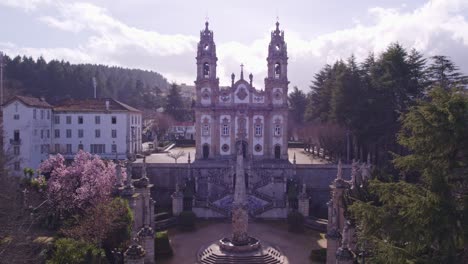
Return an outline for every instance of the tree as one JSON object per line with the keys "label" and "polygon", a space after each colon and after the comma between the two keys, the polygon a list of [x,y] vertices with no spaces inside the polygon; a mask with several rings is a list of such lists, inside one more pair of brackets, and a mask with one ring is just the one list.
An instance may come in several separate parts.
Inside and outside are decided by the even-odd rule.
{"label": "tree", "polygon": [[79,151],[70,166],[66,166],[64,157],[59,154],[47,160],[40,164],[39,169],[40,173],[50,174],[47,190],[47,196],[50,208],[58,216],[67,216],[78,213],[82,213],[88,208],[97,206],[100,203],[109,199],[115,179],[115,164],[111,161],[106,162],[98,156],[94,156],[83,151]]}
{"label": "tree", "polygon": [[109,256],[112,249],[124,247],[125,242],[129,241],[131,234],[131,227],[133,220],[133,216],[127,201],[120,198],[116,198],[112,200],[101,202],[95,207],[88,209],[85,214],[79,217],[77,224],[70,227],[62,228],[61,233],[68,237],[78,240],[87,242],[99,247],[104,247]]}
{"label": "tree", "polygon": [[429,101],[422,101],[403,116],[401,129],[398,138],[399,143],[410,150],[411,154],[396,157],[393,162],[400,171],[400,178],[389,177],[371,181],[368,188],[374,198],[367,201],[357,201],[350,206],[350,210],[356,221],[361,241],[365,241],[372,254],[372,262],[379,263],[464,263],[467,259],[468,227],[466,221],[468,214],[468,196],[466,168],[468,164],[468,99],[464,94],[454,91],[448,91],[438,86],[429,93]]}
{"label": "tree", "polygon": [[184,102],[181,95],[180,90],[177,84],[173,83],[170,88],[166,100],[166,107],[165,112],[170,115],[177,121],[184,121],[186,118],[186,109],[184,106]]}
{"label": "tree", "polygon": [[332,75],[332,70],[331,66],[327,64],[314,77],[315,80],[312,81],[311,90],[308,96],[309,100],[309,103],[307,107],[305,116],[307,121],[312,121],[318,119],[321,121],[327,121],[330,107],[329,103],[331,95],[331,88],[330,90]]}
{"label": "tree", "polygon": [[291,116],[297,125],[302,124],[304,121],[304,116],[307,105],[307,97],[305,93],[301,90],[299,90],[297,86],[295,86],[292,92],[289,94],[288,99]]}
{"label": "tree", "polygon": [[166,155],[174,159],[176,164],[177,162],[177,160],[181,157],[185,156],[185,152],[182,150],[179,151],[174,153],[171,152]]}
{"label": "tree", "polygon": [[161,93],[166,92],[169,85],[166,79],[158,73],[155,72],[100,65],[82,64],[71,64],[68,62],[53,60],[47,62],[44,58],[40,57],[36,60],[30,57],[22,56],[17,56],[12,59],[5,55],[6,68],[5,66],[5,86],[11,90],[20,94],[36,96],[46,96],[49,102],[53,103],[57,101],[68,97],[77,98],[89,98],[93,96],[93,91],[92,78],[95,77],[97,82],[97,93],[98,97],[111,97],[135,107],[155,109],[161,106]]}
{"label": "tree", "polygon": [[447,56],[437,55],[431,57],[432,62],[427,69],[428,73],[429,83],[433,86],[438,86],[448,90],[457,86],[461,85],[465,86],[468,82],[468,78],[460,73],[459,69]]}
{"label": "tree", "polygon": [[77,264],[88,263],[92,264],[103,263],[100,261],[104,260],[104,252],[100,249],[88,243],[81,241],[74,240],[69,238],[60,238],[55,243],[55,247],[54,252],[50,260],[45,263],[50,264],[60,264],[64,263],[71,264]]}
{"label": "tree", "polygon": [[166,134],[173,125],[174,123],[174,119],[170,115],[163,113],[156,113],[149,118],[153,121],[151,127],[152,132],[156,135],[156,137],[160,139],[164,136],[166,135]]}
{"label": "tree", "polygon": [[323,157],[325,157],[325,154],[328,154],[330,159],[337,159],[343,157],[346,135],[346,130],[341,126],[335,123],[325,123],[318,126],[318,132],[317,130],[319,144],[323,149]]}

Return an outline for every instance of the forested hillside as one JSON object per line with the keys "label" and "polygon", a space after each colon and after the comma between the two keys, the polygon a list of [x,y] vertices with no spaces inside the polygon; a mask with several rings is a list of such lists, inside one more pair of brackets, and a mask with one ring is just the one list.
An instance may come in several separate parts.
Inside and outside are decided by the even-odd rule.
{"label": "forested hillside", "polygon": [[89,98],[94,96],[93,81],[93,76],[96,80],[97,90],[97,97],[111,97],[136,107],[141,108],[159,108],[163,102],[160,95],[167,92],[169,85],[166,79],[160,74],[156,72],[101,65],[85,64],[71,64],[67,62],[54,60],[47,62],[41,57],[36,60],[30,57],[19,57],[11,58],[5,55],[4,59],[5,67],[4,75],[7,94],[21,94],[35,96],[45,96],[49,102],[54,102],[61,99],[69,97],[74,98]]}

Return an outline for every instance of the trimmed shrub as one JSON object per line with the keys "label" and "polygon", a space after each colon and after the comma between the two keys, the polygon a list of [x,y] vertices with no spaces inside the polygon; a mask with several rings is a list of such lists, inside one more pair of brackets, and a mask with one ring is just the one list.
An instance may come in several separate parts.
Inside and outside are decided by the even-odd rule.
{"label": "trimmed shrub", "polygon": [[196,215],[194,212],[190,211],[184,211],[182,212],[181,212],[178,218],[178,222],[180,230],[185,231],[191,231],[195,229]]}
{"label": "trimmed shrub", "polygon": [[173,251],[169,241],[169,239],[167,231],[160,231],[162,232],[157,232],[154,239],[155,239],[154,247],[156,248],[154,249],[155,255],[155,261],[156,259],[157,258],[161,258],[173,256]]}
{"label": "trimmed shrub", "polygon": [[98,248],[91,244],[84,242],[75,240],[68,238],[58,239],[55,243],[55,248],[51,259],[47,260],[46,264],[61,264],[65,263],[70,264],[80,264],[85,263],[96,264],[100,263],[101,264],[107,263],[104,252],[103,250]]}
{"label": "trimmed shrub", "polygon": [[310,257],[309,255],[310,260],[314,261],[315,262],[320,262],[325,263],[327,259],[327,252],[325,248],[319,248],[321,249],[317,249],[311,250]]}
{"label": "trimmed shrub", "polygon": [[287,217],[288,226],[288,230],[291,232],[302,232],[304,228],[304,216],[299,212],[297,211],[293,211],[289,213]]}

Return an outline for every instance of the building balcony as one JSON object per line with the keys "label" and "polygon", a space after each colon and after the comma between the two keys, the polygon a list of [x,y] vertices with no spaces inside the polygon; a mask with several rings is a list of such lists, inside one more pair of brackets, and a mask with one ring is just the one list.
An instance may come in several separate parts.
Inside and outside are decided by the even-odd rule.
{"label": "building balcony", "polygon": [[10,139],[10,144],[13,145],[20,145],[21,143],[21,139]]}

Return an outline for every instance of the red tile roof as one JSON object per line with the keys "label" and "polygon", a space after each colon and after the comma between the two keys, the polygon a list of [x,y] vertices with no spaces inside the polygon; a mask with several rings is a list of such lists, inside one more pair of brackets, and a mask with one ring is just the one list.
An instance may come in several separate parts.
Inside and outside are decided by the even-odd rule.
{"label": "red tile roof", "polygon": [[[103,111],[118,112],[136,112],[140,113],[141,111],[116,100],[109,98],[100,98],[96,99],[92,98],[93,99],[66,99],[58,103],[54,107],[54,111],[65,111],[88,112],[94,112],[98,111],[99,112]],[[106,101],[109,101],[109,109],[106,108]]]}
{"label": "red tile roof", "polygon": [[27,106],[31,107],[46,108],[52,108],[53,106],[46,102],[45,99],[39,98],[34,97],[22,96],[17,95],[12,98],[5,103],[4,106],[6,106],[15,101],[18,100]]}

